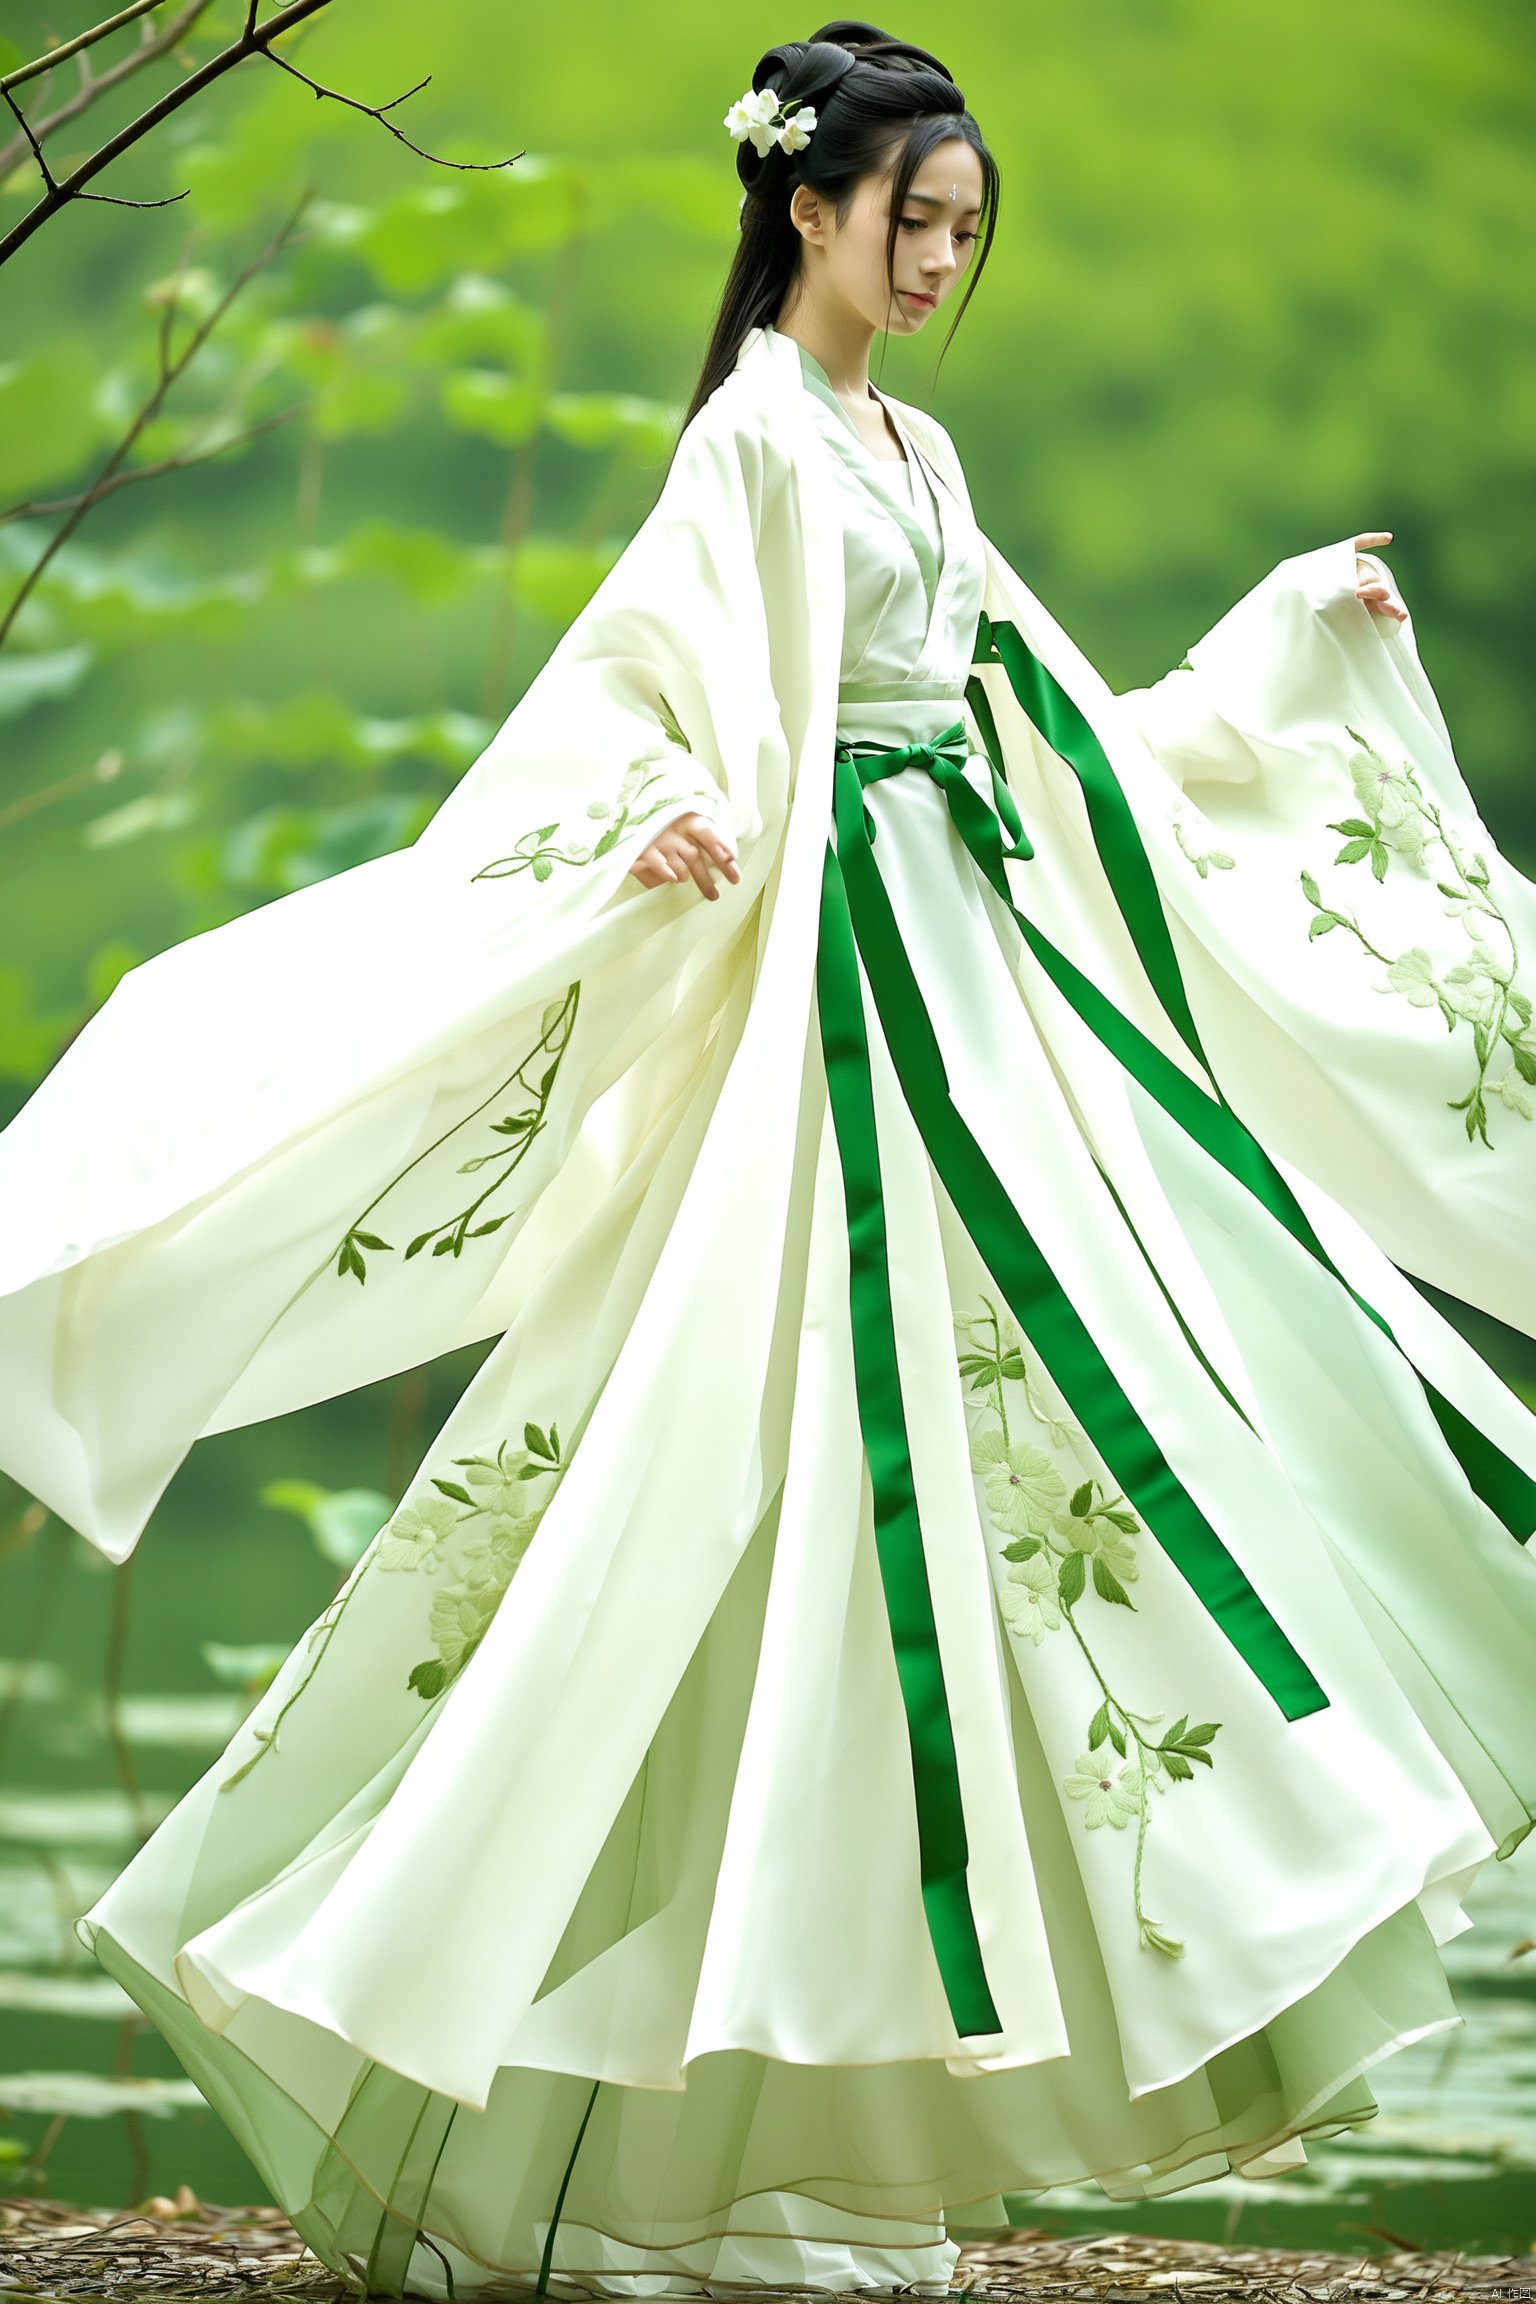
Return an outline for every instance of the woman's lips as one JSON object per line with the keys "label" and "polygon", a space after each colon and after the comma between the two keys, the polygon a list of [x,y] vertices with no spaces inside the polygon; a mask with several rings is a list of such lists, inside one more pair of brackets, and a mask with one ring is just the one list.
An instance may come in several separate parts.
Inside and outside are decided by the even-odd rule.
{"label": "woman's lips", "polygon": [[903,291],[903,295],[910,301],[929,309],[933,308],[936,300],[933,296],[921,292]]}

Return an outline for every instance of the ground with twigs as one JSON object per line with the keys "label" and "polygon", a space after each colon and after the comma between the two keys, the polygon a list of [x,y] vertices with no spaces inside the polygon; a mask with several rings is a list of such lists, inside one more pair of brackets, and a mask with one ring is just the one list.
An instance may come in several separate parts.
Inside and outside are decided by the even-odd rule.
{"label": "ground with twigs", "polygon": [[[1525,2304],[1536,2298],[1536,2253],[1521,2260],[1403,2252],[1379,2256],[1247,2248],[1119,2234],[1076,2238],[1019,2231],[964,2251],[953,2288],[973,2299],[1062,2299],[1195,2298],[1202,2304],[1312,2304],[1313,2299],[1380,2304],[1399,2299],[1502,2298]],[[290,2304],[326,2304],[345,2293],[336,2277],[310,2256],[277,2210],[201,2203],[184,2186],[175,2199],[154,2198],[132,2213],[82,2209],[50,2201],[0,2200],[0,2298],[152,2300],[152,2304],[179,2304],[180,2299],[281,2299]],[[761,2298],[763,2290],[716,2291]]]}

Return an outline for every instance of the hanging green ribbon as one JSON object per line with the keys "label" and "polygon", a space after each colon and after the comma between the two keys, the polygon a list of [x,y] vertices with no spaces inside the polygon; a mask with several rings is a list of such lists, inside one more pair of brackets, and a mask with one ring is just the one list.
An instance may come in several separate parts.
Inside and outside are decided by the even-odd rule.
{"label": "hanging green ribbon", "polygon": [[[1386,1320],[1338,1271],[1276,1164],[1226,1103],[1195,1029],[1151,866],[1129,805],[1099,741],[1082,715],[1012,625],[981,617],[976,661],[1003,663],[1020,706],[1082,785],[1097,849],[1111,889],[1155,994],[1174,1027],[1211,1078],[1207,1092],[1137,1028],[1016,908],[999,856],[1001,836],[978,834],[976,814],[987,804],[960,770],[938,772],[958,834],[1008,909],[1035,957],[1097,1037],[1191,1138],[1230,1172],[1344,1289],[1412,1368],[1413,1362]],[[1474,1492],[1522,1544],[1536,1531],[1536,1482],[1415,1368],[1427,1405]],[[995,791],[1002,776],[1002,755],[990,702],[980,681],[973,678],[967,694],[982,730]]]}
{"label": "hanging green ribbon", "polygon": [[[903,1095],[950,1199],[1002,1292],[1115,1480],[1218,1625],[1288,1719],[1326,1707],[1327,1696],[1224,1544],[1179,1481],[1094,1341],[989,1161],[951,1099],[940,1048],[875,859],[862,783],[918,763],[940,778],[954,807],[967,791],[986,815],[991,813],[965,777],[952,731],[940,740],[909,747],[837,746],[834,772],[835,878],[830,865],[823,893],[823,943],[847,941],[832,898],[844,893],[851,937],[861,956]],[[856,1027],[842,1013],[831,985],[822,1028],[845,1043]]]}
{"label": "hanging green ribbon", "polygon": [[902,1398],[868,1044],[856,953],[838,859],[829,842],[824,867],[817,961],[818,1007],[830,1102],[843,1176],[850,1266],[850,1311],[859,1416],[871,1481],[876,1549],[911,1749],[919,1846],[921,1890],[930,1937],[953,2020],[960,2036],[996,2034],[1002,2029],[987,1983],[967,1882],[968,1847],[954,1739],[933,1610]]}
{"label": "hanging green ribbon", "polygon": [[[1010,622],[992,620],[983,613],[979,620],[973,663],[1001,662],[1017,700],[1035,729],[1072,771],[1082,790],[1092,837],[1136,951],[1168,1017],[1189,1050],[1215,1080],[1194,1021],[1153,871],[1119,780],[1090,724]],[[979,693],[986,702],[984,685],[973,678],[967,691]],[[994,778],[1001,770],[988,745]]]}

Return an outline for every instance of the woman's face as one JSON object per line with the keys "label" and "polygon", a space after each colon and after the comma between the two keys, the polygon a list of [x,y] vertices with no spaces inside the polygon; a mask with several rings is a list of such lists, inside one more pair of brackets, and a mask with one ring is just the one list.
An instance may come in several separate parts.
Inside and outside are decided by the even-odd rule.
{"label": "woman's face", "polygon": [[920,162],[901,208],[892,263],[893,296],[885,265],[892,185],[889,176],[874,173],[859,181],[846,221],[839,227],[833,205],[803,185],[791,197],[791,216],[807,245],[802,252],[802,289],[842,307],[847,318],[856,315],[875,330],[904,335],[917,332],[948,297],[968,267],[975,244],[983,191],[981,159],[970,142],[958,137],[939,143]]}

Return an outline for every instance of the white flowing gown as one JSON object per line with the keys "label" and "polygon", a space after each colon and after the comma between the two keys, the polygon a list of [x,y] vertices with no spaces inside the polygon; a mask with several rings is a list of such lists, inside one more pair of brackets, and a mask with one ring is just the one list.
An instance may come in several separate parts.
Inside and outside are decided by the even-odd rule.
{"label": "white flowing gown", "polygon": [[[832,864],[823,887],[818,1011],[762,1127],[787,1131],[788,1197],[759,1196],[751,1141],[725,1123],[773,1053],[749,1038],[753,969],[729,993],[685,958],[668,980],[674,1051],[604,1188],[568,1160],[544,1193],[562,1215],[544,1256],[537,1209],[509,1264],[490,1351],[388,1524],[230,1745],[81,1923],[99,1958],[158,2024],[318,2255],[373,2293],[651,2293],[720,2284],[944,2287],[962,2234],[1003,2222],[1001,2197],[1092,2177],[1118,2201],[1284,2166],[1375,2112],[1367,2068],[1457,2018],[1440,1957],[1477,1867],[1514,1847],[1536,1815],[1536,1562],[1472,1489],[1406,1359],[1330,1270],[1191,1139],[1028,945],[961,824],[1048,852],[1063,801],[1014,774],[1023,839],[1006,823],[969,674],[987,572],[971,510],[891,407],[905,457],[875,455],[803,350],[799,370],[844,551],[837,851],[861,934],[856,957]],[[1534,1425],[1320,1188],[1290,1177],[1334,1260],[1530,1473]],[[396,1200],[363,1194],[346,1236],[375,1286],[422,1286],[445,1214],[402,1162]],[[482,1102],[479,1048],[443,1108],[473,1178],[530,1127],[513,1094]],[[642,967],[648,926],[705,900],[628,881],[606,907],[607,949]],[[536,1108],[583,1019],[553,994],[518,1086]],[[1101,935],[1091,906],[1044,892],[1038,919],[1081,954]],[[269,1196],[304,1189],[280,1150],[248,1172]],[[1167,724],[1178,687],[1124,705]],[[453,801],[418,845],[447,854]],[[928,747],[881,776],[879,747]],[[238,1391],[222,1422],[272,1411]]]}

